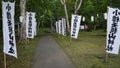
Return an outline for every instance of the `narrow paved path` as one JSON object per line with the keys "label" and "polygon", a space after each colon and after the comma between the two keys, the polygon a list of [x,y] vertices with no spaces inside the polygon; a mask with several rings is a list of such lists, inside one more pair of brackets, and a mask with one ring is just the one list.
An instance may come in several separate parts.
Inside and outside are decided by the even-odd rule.
{"label": "narrow paved path", "polygon": [[32,62],[32,68],[76,68],[74,66],[67,56],[63,51],[58,45],[52,37],[53,36],[45,36],[41,38],[40,39],[40,40],[35,52],[35,55]]}

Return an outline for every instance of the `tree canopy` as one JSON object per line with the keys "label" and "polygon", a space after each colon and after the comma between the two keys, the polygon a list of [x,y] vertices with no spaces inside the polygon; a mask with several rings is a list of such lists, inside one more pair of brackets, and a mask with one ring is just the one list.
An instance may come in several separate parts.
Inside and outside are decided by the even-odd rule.
{"label": "tree canopy", "polygon": [[[42,21],[47,22],[51,19],[56,19],[60,17],[65,17],[64,10],[64,9],[59,0],[27,0],[26,9],[28,11],[36,12],[36,15],[37,21],[41,22],[39,21],[44,20]],[[88,17],[89,20],[87,21],[90,21],[90,18],[89,18],[91,15],[96,16],[96,14],[99,14],[107,12],[107,6],[109,5],[113,7],[118,7],[119,9],[120,5],[120,0],[83,0],[82,6],[81,7],[79,11],[78,10],[78,14],[82,15],[83,16]],[[68,11],[69,19],[71,18],[71,14],[75,13],[74,12],[74,7],[75,1],[73,0],[66,0],[66,4]],[[19,5],[20,0],[16,0],[16,6],[15,11],[16,9],[16,14],[15,18],[17,18],[14,20],[19,20],[20,12],[20,5],[19,7],[20,3]],[[2,15],[2,7],[0,2],[0,16],[1,14]],[[15,0],[10,0],[8,1],[13,1],[12,2]],[[2,16],[1,16],[0,19],[1,21]],[[4,0],[6,1],[7,1],[7,0]]]}

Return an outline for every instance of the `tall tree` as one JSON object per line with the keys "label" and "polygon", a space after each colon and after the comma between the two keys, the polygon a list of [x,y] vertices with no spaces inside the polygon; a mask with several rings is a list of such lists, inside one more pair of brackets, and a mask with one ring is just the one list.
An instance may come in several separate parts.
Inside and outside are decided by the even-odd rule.
{"label": "tall tree", "polygon": [[82,0],[78,1],[79,0],[76,0],[75,5],[75,9],[74,14],[78,14],[77,13],[81,6],[82,2]]}
{"label": "tall tree", "polygon": [[[67,29],[70,34],[70,30],[69,19],[67,8],[66,4],[66,0],[60,0],[61,4],[64,6],[65,14],[67,22]],[[78,14],[77,13],[80,8],[82,3],[82,0],[76,0],[75,3],[75,4],[74,14]]]}
{"label": "tall tree", "polygon": [[70,34],[70,27],[69,22],[68,13],[66,5],[66,0],[60,0],[61,3],[64,7],[65,13],[67,24],[67,29]]}
{"label": "tall tree", "polygon": [[25,12],[26,6],[26,0],[20,0],[20,5],[21,15],[23,18],[23,22],[22,20],[21,27],[20,38],[19,42],[24,43],[28,42],[27,41],[26,32],[26,10]]}

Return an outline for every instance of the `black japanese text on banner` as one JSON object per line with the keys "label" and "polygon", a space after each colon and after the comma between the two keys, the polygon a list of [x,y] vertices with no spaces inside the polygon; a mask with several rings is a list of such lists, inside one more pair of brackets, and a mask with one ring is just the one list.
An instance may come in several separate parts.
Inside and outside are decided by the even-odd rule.
{"label": "black japanese text on banner", "polygon": [[107,33],[106,46],[106,51],[107,53],[118,54],[119,50],[120,42],[120,10],[116,8],[110,8],[109,6],[108,16],[107,29]]}
{"label": "black japanese text on banner", "polygon": [[34,29],[35,21],[35,13],[31,12],[27,12],[26,15],[27,13],[26,24],[26,30],[27,38],[34,38],[35,28]]}
{"label": "black japanese text on banner", "polygon": [[56,21],[56,32],[57,34],[59,30],[58,25],[58,21]]}
{"label": "black japanese text on banner", "polygon": [[59,32],[58,30],[59,34],[62,34],[62,20],[59,20],[58,22],[59,28]]}
{"label": "black japanese text on banner", "polygon": [[62,35],[65,36],[66,36],[66,23],[65,18],[62,18]]}
{"label": "black japanese text on banner", "polygon": [[3,33],[4,43],[3,52],[6,54],[13,56],[17,58],[16,42],[15,36],[14,23],[14,13],[15,1],[14,3],[8,2],[2,2],[2,12],[3,16],[2,14],[3,18]]}
{"label": "black japanese text on banner", "polygon": [[72,15],[71,26],[71,37],[77,39],[79,31],[81,19],[81,16],[76,15]]}

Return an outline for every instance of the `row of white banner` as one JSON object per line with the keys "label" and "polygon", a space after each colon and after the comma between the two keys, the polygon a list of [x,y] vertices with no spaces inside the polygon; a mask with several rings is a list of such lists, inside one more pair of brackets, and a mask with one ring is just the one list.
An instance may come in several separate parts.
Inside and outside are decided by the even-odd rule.
{"label": "row of white banner", "polygon": [[[6,54],[13,56],[17,58],[17,51],[16,47],[15,32],[14,21],[15,7],[14,9],[15,5],[15,2],[11,3],[12,2],[2,2],[2,15],[3,19],[2,17],[3,21],[3,35],[4,41],[3,52]],[[26,12],[26,34],[27,38],[35,38],[33,37],[37,35],[37,33],[36,27],[37,23],[35,17],[35,13],[33,12]]]}
{"label": "row of white banner", "polygon": [[[109,6],[108,10],[108,14],[105,14],[105,18],[107,19],[107,32],[106,47],[106,51],[107,53],[118,54],[119,53],[120,41],[119,43],[120,37],[120,10],[116,8],[110,8]],[[71,24],[71,37],[77,39],[79,31],[79,29],[81,21],[81,16],[77,15],[72,15]],[[61,20],[57,21],[59,22],[56,22],[56,32],[60,33],[61,35],[62,33],[61,31],[62,29],[61,30],[62,26],[61,27],[62,23],[61,25],[58,23],[61,23]],[[58,26],[59,28],[58,30],[57,28]]]}
{"label": "row of white banner", "polygon": [[[80,27],[81,17],[82,16],[76,15],[72,15],[71,26],[71,37],[77,39]],[[61,18],[63,19],[56,21],[56,32],[65,36],[66,36],[66,22],[65,18]]]}
{"label": "row of white banner", "polygon": [[[120,37],[120,10],[117,8],[112,8],[108,7],[108,14],[105,13],[104,15],[106,16],[104,16],[106,20],[107,18],[107,31],[106,46],[106,51],[107,53],[118,54],[119,53],[120,41],[119,43]],[[79,31],[80,24],[81,20],[81,16],[76,15],[72,15],[71,28],[71,37],[77,39],[77,38]]]}
{"label": "row of white banner", "polygon": [[[91,22],[94,22],[95,18],[94,16],[91,16]],[[106,21],[107,17],[107,13],[104,13],[104,18]],[[85,21],[85,17],[82,17],[82,21],[84,22]],[[98,17],[99,17],[98,13],[97,16]]]}
{"label": "row of white banner", "polygon": [[66,22],[65,18],[61,18],[63,19],[56,21],[56,32],[63,35],[64,36],[66,36]]}
{"label": "row of white banner", "polygon": [[[17,57],[16,43],[15,36],[14,27],[15,29],[14,24],[14,11],[15,1],[14,3],[6,2],[2,2],[2,12],[3,16],[2,14],[3,20],[3,29],[4,45],[3,49],[4,53],[5,53],[12,56]],[[106,52],[114,54],[118,54],[119,50],[120,43],[119,41],[120,37],[119,33],[120,35],[120,10],[116,8],[110,8],[109,6],[108,10],[109,8],[108,13],[108,14],[107,18],[108,16],[107,31],[106,47]],[[27,26],[26,29],[27,37],[30,38],[34,38],[34,37],[36,34],[36,23],[37,25],[35,18],[35,13],[33,12],[27,12],[26,25]],[[81,20],[81,16],[77,15],[72,15],[71,24],[71,37],[77,39],[77,38],[79,31],[80,24]],[[64,18],[62,18],[62,20],[57,21],[56,24],[56,32],[65,36],[66,34],[66,22]]]}

